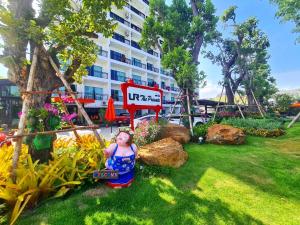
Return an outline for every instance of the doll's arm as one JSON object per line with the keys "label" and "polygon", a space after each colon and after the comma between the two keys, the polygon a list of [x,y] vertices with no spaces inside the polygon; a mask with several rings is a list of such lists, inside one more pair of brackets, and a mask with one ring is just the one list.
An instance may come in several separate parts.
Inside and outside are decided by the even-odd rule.
{"label": "doll's arm", "polygon": [[104,150],[104,155],[107,159],[108,158],[112,155],[114,150],[115,150],[116,146],[116,144],[114,143],[112,144],[110,144],[109,147]]}
{"label": "doll's arm", "polygon": [[137,146],[134,144],[132,144],[132,147],[135,154],[137,157],[138,150]]}

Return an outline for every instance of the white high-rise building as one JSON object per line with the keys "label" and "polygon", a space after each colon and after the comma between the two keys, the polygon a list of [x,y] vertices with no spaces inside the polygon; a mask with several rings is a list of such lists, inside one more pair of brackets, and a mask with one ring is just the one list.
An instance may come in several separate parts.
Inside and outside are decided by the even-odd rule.
{"label": "white high-rise building", "polygon": [[[133,79],[136,84],[152,86],[157,83],[164,92],[163,101],[164,109],[162,113],[168,113],[174,104],[175,100],[179,93],[179,89],[171,73],[165,70],[161,66],[161,59],[158,49],[151,49],[147,51],[141,49],[138,43],[141,38],[141,32],[143,28],[143,23],[149,12],[149,0],[129,0],[127,5],[121,10],[115,8],[107,15],[119,23],[112,38],[105,38],[101,35],[95,41],[100,48],[96,62],[89,70],[89,75],[83,78],[82,84],[76,84],[75,87],[77,92],[82,94],[85,98],[92,98],[96,100],[95,103],[83,105],[87,111],[93,114],[101,108],[106,108],[108,99],[111,95],[114,99],[117,114],[122,113],[123,98],[120,86],[121,83],[125,82],[129,79]],[[175,108],[173,113],[179,113],[180,109],[179,103]],[[137,113],[142,114],[149,113],[147,109]]]}

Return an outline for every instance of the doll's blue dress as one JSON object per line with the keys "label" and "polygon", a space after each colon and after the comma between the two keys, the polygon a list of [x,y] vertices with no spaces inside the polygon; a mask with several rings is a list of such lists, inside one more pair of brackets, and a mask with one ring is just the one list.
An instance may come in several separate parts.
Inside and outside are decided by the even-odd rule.
{"label": "doll's blue dress", "polygon": [[135,153],[131,144],[130,146],[131,151],[132,149],[133,154],[128,156],[115,156],[117,149],[118,151],[118,146],[117,144],[110,158],[108,158],[107,163],[107,169],[113,170],[117,171],[119,175],[118,179],[114,179],[108,180],[107,184],[112,187],[116,187],[118,186],[122,187],[126,187],[130,185],[133,182],[134,178],[135,155]]}

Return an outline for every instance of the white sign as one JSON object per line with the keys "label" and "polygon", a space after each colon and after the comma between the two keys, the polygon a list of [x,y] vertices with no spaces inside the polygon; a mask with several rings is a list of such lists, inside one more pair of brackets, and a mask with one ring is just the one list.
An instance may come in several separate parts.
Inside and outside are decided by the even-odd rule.
{"label": "white sign", "polygon": [[130,105],[132,104],[146,106],[161,106],[161,95],[160,91],[151,90],[143,89],[135,87],[128,87],[127,92],[127,104]]}

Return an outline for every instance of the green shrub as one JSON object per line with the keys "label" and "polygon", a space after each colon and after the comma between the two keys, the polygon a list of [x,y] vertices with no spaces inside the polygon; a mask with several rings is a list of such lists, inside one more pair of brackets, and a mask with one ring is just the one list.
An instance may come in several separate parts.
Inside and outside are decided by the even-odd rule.
{"label": "green shrub", "polygon": [[271,119],[260,119],[248,118],[244,119],[238,118],[230,118],[232,119],[227,119],[222,121],[222,124],[230,125],[241,129],[247,134],[256,136],[269,137],[276,137],[284,134],[284,121],[277,120]]}
{"label": "green shrub", "polygon": [[209,121],[208,123],[195,126],[194,128],[193,126],[193,134],[194,134],[192,138],[192,141],[197,142],[198,142],[200,136],[201,137],[205,138],[205,137],[207,133],[208,129],[208,128],[214,124],[216,124],[212,121]]}
{"label": "green shrub", "polygon": [[0,202],[0,225],[8,224],[7,223],[7,206],[5,204],[1,204]]}

